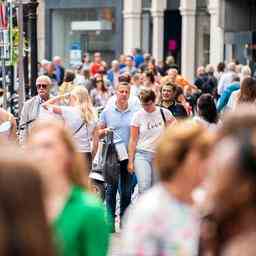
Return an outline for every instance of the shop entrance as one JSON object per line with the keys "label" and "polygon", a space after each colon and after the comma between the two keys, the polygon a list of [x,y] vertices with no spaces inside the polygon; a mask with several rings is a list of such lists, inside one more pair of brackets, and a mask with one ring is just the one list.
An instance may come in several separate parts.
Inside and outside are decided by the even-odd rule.
{"label": "shop entrance", "polygon": [[179,67],[181,66],[181,42],[182,22],[182,18],[180,14],[179,10],[167,10],[166,12],[165,10],[164,25],[164,55],[165,59],[166,57],[171,55],[175,58],[176,62]]}

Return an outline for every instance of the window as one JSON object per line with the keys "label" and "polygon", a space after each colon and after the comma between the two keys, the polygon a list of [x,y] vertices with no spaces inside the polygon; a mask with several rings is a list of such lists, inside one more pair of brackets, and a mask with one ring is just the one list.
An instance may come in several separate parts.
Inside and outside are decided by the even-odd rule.
{"label": "window", "polygon": [[150,10],[152,5],[152,0],[142,0],[142,9],[145,10]]}

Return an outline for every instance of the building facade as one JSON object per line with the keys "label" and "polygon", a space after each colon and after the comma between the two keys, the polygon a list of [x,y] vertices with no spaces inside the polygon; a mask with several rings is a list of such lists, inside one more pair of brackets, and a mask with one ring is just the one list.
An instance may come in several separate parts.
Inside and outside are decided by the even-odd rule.
{"label": "building facade", "polygon": [[[220,18],[221,0],[126,0],[124,3],[123,17],[124,21],[124,40],[123,51],[128,54],[132,48],[137,47],[141,48],[145,51],[149,50],[159,62],[169,55],[173,55],[181,68],[182,74],[190,80],[193,80],[195,70],[197,66],[210,63],[217,65],[218,62],[223,61],[224,55],[224,30],[220,26],[219,22]],[[149,22],[144,22],[147,18],[147,10],[149,10]]]}
{"label": "building facade", "polygon": [[245,0],[241,1],[237,0],[222,0],[221,3],[220,21],[220,25],[224,31],[225,55],[225,59],[228,60],[237,59],[240,63],[245,64],[249,64],[253,66],[256,61],[256,1],[250,0]]}
{"label": "building facade", "polygon": [[54,56],[59,54],[64,60],[67,66],[76,53],[88,52],[90,54],[96,51],[102,52],[105,60],[109,61],[122,53],[130,53],[132,48],[140,48],[145,52],[149,52],[155,57],[157,61],[162,61],[167,55],[173,55],[181,68],[182,74],[188,79],[192,81],[194,77],[194,73],[197,66],[209,63],[216,64],[224,59],[224,27],[220,27],[221,13],[220,11],[223,0],[40,0],[39,25],[41,32],[39,38],[39,56],[50,59]]}

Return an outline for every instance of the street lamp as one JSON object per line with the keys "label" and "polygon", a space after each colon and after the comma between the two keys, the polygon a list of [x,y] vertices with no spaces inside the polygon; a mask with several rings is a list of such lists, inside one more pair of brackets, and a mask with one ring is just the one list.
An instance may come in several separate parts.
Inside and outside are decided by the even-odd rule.
{"label": "street lamp", "polygon": [[31,96],[33,96],[37,94],[36,85],[36,81],[38,74],[38,56],[37,37],[37,10],[38,4],[37,0],[29,0],[31,1],[27,3],[28,9],[28,17],[29,37],[30,46],[31,64],[30,82],[31,90]]}

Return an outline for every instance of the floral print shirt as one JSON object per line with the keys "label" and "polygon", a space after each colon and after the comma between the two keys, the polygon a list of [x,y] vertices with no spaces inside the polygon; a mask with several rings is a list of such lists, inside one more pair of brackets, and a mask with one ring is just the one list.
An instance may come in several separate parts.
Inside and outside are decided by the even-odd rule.
{"label": "floral print shirt", "polygon": [[193,208],[190,206],[180,202],[173,197],[171,195],[162,184],[158,184],[139,198],[134,207],[129,209],[123,231],[122,236],[122,245],[123,251],[122,255],[129,256],[194,256],[198,254],[199,230],[199,217]]}

